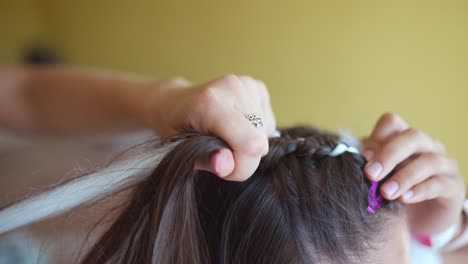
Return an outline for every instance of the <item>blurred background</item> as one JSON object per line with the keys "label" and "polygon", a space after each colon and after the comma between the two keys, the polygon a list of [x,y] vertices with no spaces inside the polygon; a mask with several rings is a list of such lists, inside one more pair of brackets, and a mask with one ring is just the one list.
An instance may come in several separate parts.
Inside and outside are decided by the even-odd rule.
{"label": "blurred background", "polygon": [[[145,75],[157,79],[178,76],[183,76],[194,82],[202,82],[227,73],[247,74],[263,80],[269,87],[275,112],[280,125],[307,123],[331,129],[345,128],[360,136],[367,135],[382,112],[391,111],[398,113],[410,123],[445,143],[450,155],[458,159],[463,175],[468,180],[468,23],[468,2],[451,0],[438,1],[305,1],[239,0],[235,1],[205,0],[194,1],[130,0],[73,1],[53,0],[0,0],[0,65],[8,65],[34,61],[60,62],[86,68],[100,68]],[[62,179],[79,158],[98,159],[116,150],[106,145],[96,145],[91,143],[88,149],[67,154],[71,148],[42,143],[39,148],[25,147],[0,151],[0,165],[8,172],[0,178],[0,186],[18,195],[15,190],[29,191],[32,183],[42,183],[39,179]],[[46,148],[52,148],[51,155],[43,155]],[[6,177],[16,177],[17,181],[8,183]],[[20,171],[24,181],[18,180]]]}
{"label": "blurred background", "polygon": [[452,155],[458,157],[464,169],[468,160],[466,135],[468,131],[467,115],[468,85],[468,1],[269,1],[255,0],[221,1],[207,0],[189,1],[131,0],[72,1],[50,0],[2,0],[0,6],[0,64],[18,64],[31,47],[39,45],[50,48],[59,58],[70,64],[86,67],[95,67],[142,74],[158,78],[181,75],[195,82],[202,82],[225,73],[248,74],[264,80],[270,89],[274,108],[280,125],[308,122],[332,129],[345,127],[360,135],[368,133],[377,117],[384,111],[393,111],[402,115],[412,125],[420,128],[446,143]]}

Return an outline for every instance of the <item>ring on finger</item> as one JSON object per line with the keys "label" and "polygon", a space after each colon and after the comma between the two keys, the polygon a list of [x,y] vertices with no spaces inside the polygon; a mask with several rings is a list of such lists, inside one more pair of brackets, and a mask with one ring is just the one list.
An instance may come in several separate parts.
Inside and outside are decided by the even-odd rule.
{"label": "ring on finger", "polygon": [[264,127],[264,124],[262,119],[260,115],[256,114],[249,114],[244,116],[248,119],[248,121],[256,127]]}

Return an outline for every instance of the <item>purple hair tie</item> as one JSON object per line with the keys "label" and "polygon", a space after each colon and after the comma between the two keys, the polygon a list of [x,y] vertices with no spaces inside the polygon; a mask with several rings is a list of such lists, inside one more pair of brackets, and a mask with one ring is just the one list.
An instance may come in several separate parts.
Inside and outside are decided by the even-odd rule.
{"label": "purple hair tie", "polygon": [[370,215],[374,215],[379,208],[381,208],[383,197],[377,194],[378,182],[372,181],[371,182],[371,186],[369,190],[368,199],[368,204],[367,211],[368,211]]}

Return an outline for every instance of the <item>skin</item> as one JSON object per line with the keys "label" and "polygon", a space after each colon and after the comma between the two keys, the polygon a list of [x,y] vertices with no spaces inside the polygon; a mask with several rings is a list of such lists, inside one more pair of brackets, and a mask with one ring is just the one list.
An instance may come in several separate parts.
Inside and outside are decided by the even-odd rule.
{"label": "skin", "polygon": [[[441,233],[453,225],[458,225],[458,234],[466,227],[462,217],[463,203],[466,193],[466,189],[455,160],[447,156],[444,146],[438,141],[430,137],[422,131],[409,127],[405,121],[397,115],[392,113],[387,113],[380,118],[370,136],[363,140],[363,153],[369,161],[365,168],[366,176],[371,180],[378,181],[382,179],[391,171],[395,170],[394,174],[381,188],[382,196],[389,200],[398,200],[407,207],[409,229],[428,236]],[[448,253],[444,255],[445,263],[462,263],[450,257],[455,253]],[[467,246],[461,252],[468,252]]]}
{"label": "skin", "polygon": [[[172,136],[185,129],[193,129],[203,133],[213,134],[224,140],[230,147],[213,154],[209,159],[198,161],[195,169],[208,170],[227,180],[240,181],[245,180],[253,174],[261,159],[268,151],[268,138],[275,130],[276,122],[272,111],[268,92],[264,83],[248,76],[227,75],[203,84],[193,85],[181,78],[158,81],[132,76],[124,76],[94,71],[89,72],[68,68],[48,67],[50,68],[0,68],[0,126],[8,129],[16,134],[50,136],[70,136],[93,135],[99,133],[109,133],[151,128],[161,137]],[[265,127],[255,127],[244,116],[252,113],[259,114],[263,119]]]}
{"label": "skin", "polygon": [[410,243],[410,239],[408,227],[406,217],[402,217],[400,218],[392,219],[391,223],[393,227],[392,231],[382,235],[382,237],[380,240],[382,243],[377,251],[370,255],[375,256],[375,261],[369,261],[369,263],[384,264],[393,264],[397,263],[402,264],[411,264]]}

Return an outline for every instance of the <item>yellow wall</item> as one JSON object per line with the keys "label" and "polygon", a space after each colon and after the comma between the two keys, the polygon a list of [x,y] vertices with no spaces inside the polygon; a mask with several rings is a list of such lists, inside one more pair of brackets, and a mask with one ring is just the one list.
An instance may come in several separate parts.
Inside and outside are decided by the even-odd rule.
{"label": "yellow wall", "polygon": [[[347,128],[362,136],[369,131],[378,116],[385,111],[397,111],[414,126],[445,142],[451,155],[459,159],[463,171],[468,177],[468,122],[468,1],[288,1],[245,0],[231,1],[207,0],[192,1],[130,0],[78,1],[44,0],[38,7],[50,41],[71,62],[86,66],[95,66],[147,74],[157,77],[183,75],[197,82],[225,73],[249,74],[264,80],[270,86],[274,108],[279,122],[283,125],[306,122],[333,129],[343,127]],[[22,19],[29,19],[27,7]]]}
{"label": "yellow wall", "polygon": [[34,41],[45,39],[45,29],[42,22],[42,17],[39,11],[39,7],[36,2],[36,0],[16,0],[12,1],[2,0],[0,2],[0,64],[15,63],[21,58],[22,50]]}

